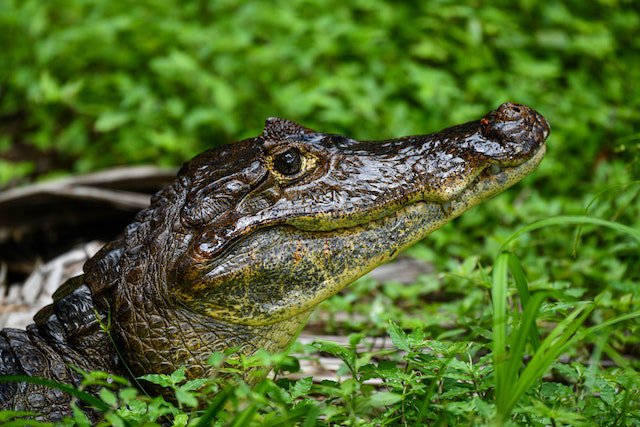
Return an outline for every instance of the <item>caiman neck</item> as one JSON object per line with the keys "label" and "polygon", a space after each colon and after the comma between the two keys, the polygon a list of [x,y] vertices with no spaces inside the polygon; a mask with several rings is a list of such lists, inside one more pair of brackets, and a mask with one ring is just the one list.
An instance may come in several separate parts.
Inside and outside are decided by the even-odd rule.
{"label": "caiman neck", "polygon": [[125,362],[135,376],[151,372],[168,374],[185,365],[187,377],[194,378],[209,374],[213,369],[205,362],[213,352],[236,348],[239,353],[249,355],[262,348],[270,352],[281,351],[289,346],[297,336],[309,317],[310,310],[279,323],[263,326],[249,326],[233,324],[196,313],[186,308],[168,306],[164,302],[140,296],[158,295],[126,287],[118,290],[118,310],[115,328],[127,358]]}

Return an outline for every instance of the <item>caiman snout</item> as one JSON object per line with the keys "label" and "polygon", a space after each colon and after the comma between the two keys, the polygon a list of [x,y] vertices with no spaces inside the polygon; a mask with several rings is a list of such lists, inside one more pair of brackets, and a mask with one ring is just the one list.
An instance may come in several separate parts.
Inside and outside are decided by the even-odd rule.
{"label": "caiman snout", "polygon": [[493,153],[485,153],[493,156],[508,159],[514,155],[525,156],[531,155],[539,149],[549,134],[550,128],[546,119],[539,113],[525,105],[508,102],[503,104],[497,109],[487,114],[480,121],[480,127],[482,136],[499,144],[504,151],[498,149]]}
{"label": "caiman snout", "polygon": [[507,102],[502,104],[499,108],[487,114],[481,121],[483,128],[483,134],[487,137],[494,137],[501,136],[506,138],[510,138],[519,134],[530,133],[539,140],[544,140],[549,135],[550,129],[548,122],[541,114],[525,105]]}

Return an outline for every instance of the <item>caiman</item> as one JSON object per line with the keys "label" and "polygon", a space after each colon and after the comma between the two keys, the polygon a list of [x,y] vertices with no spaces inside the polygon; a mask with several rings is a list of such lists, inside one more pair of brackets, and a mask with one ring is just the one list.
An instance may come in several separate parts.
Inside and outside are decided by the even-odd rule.
{"label": "caiman", "polygon": [[[478,120],[455,126],[433,134],[380,141],[359,141],[335,134],[321,133],[284,119],[270,118],[259,136],[206,151],[185,164],[170,187],[158,192],[125,230],[121,239],[108,244],[84,265],[84,274],[66,281],[53,295],[54,302],[37,313],[27,330],[5,329],[0,332],[0,374],[23,374],[78,385],[81,379],[72,366],[85,370],[101,370],[129,377],[152,373],[170,373],[183,365],[189,378],[207,375],[211,368],[205,362],[212,352],[234,347],[246,355],[263,348],[273,353],[285,349],[296,337],[316,305],[478,203],[502,191],[528,175],[542,160],[550,126],[540,114],[525,106],[507,102]],[[71,398],[61,391],[30,383],[1,383],[0,408],[35,411],[50,420],[58,420],[70,413]]]}

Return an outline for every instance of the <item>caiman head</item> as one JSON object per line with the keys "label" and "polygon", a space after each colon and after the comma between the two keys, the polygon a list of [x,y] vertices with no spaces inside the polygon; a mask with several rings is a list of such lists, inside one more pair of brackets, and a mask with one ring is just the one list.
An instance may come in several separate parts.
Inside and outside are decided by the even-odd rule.
{"label": "caiman head", "polygon": [[[499,193],[529,174],[542,161],[549,127],[543,116],[525,106],[507,102],[481,119],[425,136],[413,136],[384,141],[359,141],[338,135],[321,133],[283,119],[269,118],[260,136],[207,151],[185,164],[173,186],[155,197],[152,204],[127,231],[121,265],[122,279],[115,292],[115,322],[135,371],[169,370],[187,362],[179,358],[205,359],[212,350],[238,346],[249,352],[261,347],[275,352],[289,344],[316,305],[481,201]],[[160,335],[160,345],[151,341]],[[169,346],[169,355],[159,347]]]}

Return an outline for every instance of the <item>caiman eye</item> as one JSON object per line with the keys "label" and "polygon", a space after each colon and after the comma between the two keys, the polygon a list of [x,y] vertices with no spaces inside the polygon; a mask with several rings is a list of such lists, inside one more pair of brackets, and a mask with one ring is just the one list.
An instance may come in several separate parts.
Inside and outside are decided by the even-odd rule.
{"label": "caiman eye", "polygon": [[275,169],[280,173],[284,175],[294,175],[301,171],[302,163],[301,153],[295,148],[291,148],[284,152],[279,154],[274,158],[273,163]]}

